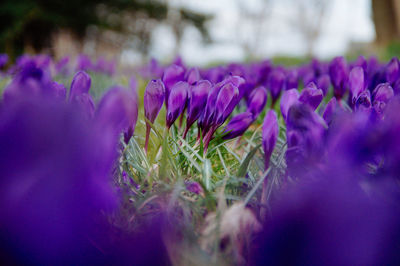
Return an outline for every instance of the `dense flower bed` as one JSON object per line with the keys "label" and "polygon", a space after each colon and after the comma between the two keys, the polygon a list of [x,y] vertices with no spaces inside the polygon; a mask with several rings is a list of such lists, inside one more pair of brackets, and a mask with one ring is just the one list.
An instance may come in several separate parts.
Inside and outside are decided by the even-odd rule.
{"label": "dense flower bed", "polygon": [[289,265],[395,265],[400,263],[400,65],[398,58],[384,64],[373,57],[367,60],[363,56],[349,63],[341,56],[327,62],[315,60],[301,66],[289,67],[275,65],[268,61],[244,64],[230,64],[207,68],[187,67],[179,58],[166,67],[153,60],[149,64],[134,71],[119,69],[115,62],[100,58],[94,62],[87,56],[81,56],[73,63],[67,57],[57,62],[46,56],[23,56],[6,69],[8,58],[3,54],[0,58],[0,86],[2,93],[0,104],[0,258],[3,262],[22,264],[65,264],[200,265],[208,264]]}

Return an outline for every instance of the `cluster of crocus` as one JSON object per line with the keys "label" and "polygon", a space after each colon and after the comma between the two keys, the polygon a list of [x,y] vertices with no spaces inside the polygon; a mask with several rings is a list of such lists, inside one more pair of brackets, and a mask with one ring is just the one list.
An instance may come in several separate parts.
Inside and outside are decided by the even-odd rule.
{"label": "cluster of crocus", "polygon": [[[0,103],[0,238],[0,257],[15,263],[57,264],[61,261],[68,264],[110,263],[165,264],[171,263],[169,256],[177,252],[165,240],[174,238],[160,231],[165,227],[175,234],[173,223],[180,225],[179,218],[190,219],[192,214],[186,215],[163,202],[168,196],[148,198],[168,207],[169,214],[164,214],[162,208],[150,207],[152,213],[159,213],[145,222],[139,234],[112,222],[122,207],[118,196],[124,193],[122,185],[115,183],[112,175],[123,171],[122,178],[135,187],[135,193],[154,193],[145,182],[139,186],[127,177],[122,147],[131,145],[130,139],[134,136],[142,101],[146,126],[144,149],[148,152],[149,136],[164,105],[166,130],[181,133],[184,138],[203,140],[205,154],[216,132],[225,140],[241,137],[250,127],[263,150],[263,181],[261,194],[254,192],[248,202],[261,215],[255,215],[240,202],[240,209],[252,222],[241,224],[231,239],[248,265],[283,264],[386,265],[399,263],[400,215],[399,210],[400,142],[398,136],[400,129],[400,62],[396,57],[384,64],[373,58],[360,57],[351,63],[339,56],[328,63],[312,60],[309,64],[289,68],[275,65],[268,61],[245,64],[232,64],[204,69],[186,66],[178,59],[168,66],[161,66],[154,59],[142,72],[150,79],[145,89],[143,99],[138,98],[136,78],[131,78],[129,88],[113,86],[97,101],[91,96],[92,78],[85,70],[112,73],[102,57],[94,65],[89,57],[81,56],[78,60],[78,70],[68,88],[53,80],[56,75],[69,73],[67,57],[55,64],[49,56],[22,56],[10,70],[10,80],[4,89]],[[185,176],[181,188],[194,195],[194,199],[203,198],[210,194],[210,188]],[[248,232],[255,232],[255,239],[250,244]],[[243,192],[252,182],[248,182],[237,190]],[[246,234],[246,245],[240,242],[242,234]],[[131,192],[128,205],[136,200]],[[0,56],[1,69],[7,60]],[[246,256],[243,246],[251,247]],[[249,228],[263,223],[263,228]],[[229,216],[235,211],[228,207]],[[171,220],[170,213],[178,215]],[[277,157],[276,146],[281,150]],[[134,214],[132,219],[141,219]],[[183,239],[179,232],[177,239]]]}

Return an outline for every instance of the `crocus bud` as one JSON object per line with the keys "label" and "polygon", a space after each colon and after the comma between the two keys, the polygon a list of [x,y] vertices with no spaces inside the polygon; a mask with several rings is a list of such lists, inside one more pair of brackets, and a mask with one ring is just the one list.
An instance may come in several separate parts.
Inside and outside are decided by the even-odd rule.
{"label": "crocus bud", "polygon": [[267,87],[270,91],[272,99],[272,102],[275,103],[278,98],[283,87],[285,82],[285,75],[283,71],[279,69],[275,69],[277,70],[273,70],[270,74],[267,81]]}
{"label": "crocus bud", "polygon": [[336,109],[337,103],[336,98],[333,97],[327,104],[323,113],[323,118],[328,125],[331,123],[332,119]]}
{"label": "crocus bud", "polygon": [[282,115],[285,121],[287,120],[287,115],[290,108],[294,103],[298,102],[299,96],[298,90],[296,89],[291,89],[286,91],[285,91],[282,96],[280,103],[280,107]]}
{"label": "crocus bud", "polygon": [[265,168],[266,170],[269,166],[270,158],[271,156],[277,141],[279,134],[279,126],[276,113],[272,110],[269,110],[266,115],[263,123],[262,134],[262,143],[264,151]]}
{"label": "crocus bud", "polygon": [[304,103],[308,105],[314,110],[318,107],[321,102],[323,98],[323,92],[322,90],[317,88],[314,82],[311,82],[304,88],[300,95],[299,100],[299,101]]}
{"label": "crocus bud", "polygon": [[385,72],[386,77],[386,81],[391,85],[393,86],[395,82],[399,79],[400,75],[400,71],[399,60],[395,57],[391,59],[391,60],[386,67]]}
{"label": "crocus bud", "polygon": [[219,125],[221,125],[227,118],[231,113],[235,107],[237,103],[237,100],[239,93],[238,87],[231,83],[229,83],[224,86],[221,89],[219,93],[216,101],[215,114],[215,118],[214,122]]}
{"label": "crocus bud", "polygon": [[295,88],[297,89],[298,87],[298,77],[299,79],[298,71],[296,69],[292,69],[294,70],[290,70],[287,74],[286,81],[286,88],[287,90]]}
{"label": "crocus bud", "polygon": [[329,73],[333,87],[334,87],[334,93],[335,97],[339,100],[342,98],[346,91],[348,78],[348,68],[347,63],[344,57],[337,57],[332,60],[332,61],[329,66]]}
{"label": "crocus bud", "polygon": [[165,86],[166,106],[168,110],[168,100],[169,94],[174,84],[178,82],[179,81],[183,81],[184,79],[185,71],[183,67],[174,64],[169,66],[164,70],[162,80]]}
{"label": "crocus bud", "polygon": [[199,195],[203,195],[204,193],[203,189],[199,183],[194,181],[186,181],[185,184],[187,190],[195,194]]}
{"label": "crocus bud", "polygon": [[[162,81],[158,79],[159,80],[151,80],[147,86],[145,90],[144,97],[144,108],[145,116],[151,123],[155,123],[154,122],[160,110],[161,110],[165,95],[165,89],[164,85]],[[151,128],[148,122],[146,120],[146,135],[145,148],[147,153],[148,143]]]}
{"label": "crocus bud", "polygon": [[318,76],[317,83],[317,87],[321,89],[323,92],[324,96],[326,96],[328,92],[329,88],[331,84],[330,78],[328,74],[324,74],[319,77]]}
{"label": "crocus bud", "polygon": [[84,71],[80,71],[75,74],[70,87],[69,101],[73,100],[74,97],[89,92],[91,85],[91,79],[89,75],[85,72]]}
{"label": "crocus bud", "polygon": [[185,75],[185,80],[190,84],[188,85],[192,85],[196,82],[199,81],[201,77],[200,78],[200,73],[198,69],[199,68],[193,67],[188,70]]}
{"label": "crocus bud", "polygon": [[170,94],[168,100],[168,108],[166,116],[166,120],[167,128],[171,128],[170,127],[184,110],[186,104],[189,87],[189,85],[187,82],[179,81],[171,88]]}
{"label": "crocus bud", "polygon": [[77,61],[77,70],[80,70],[85,71],[90,70],[93,66],[91,59],[86,55],[82,54],[78,56]]}
{"label": "crocus bud", "polygon": [[145,117],[153,124],[155,120],[160,110],[161,110],[164,99],[165,93],[165,89],[164,85],[162,81],[158,79],[159,80],[151,80],[147,86],[144,95],[144,105]]}
{"label": "crocus bud", "polygon": [[199,118],[203,111],[206,104],[209,92],[212,88],[212,84],[207,80],[202,80],[191,86],[190,85],[189,94],[189,98],[187,108],[187,120],[185,132],[183,137],[185,138],[188,131],[195,121]]}
{"label": "crocus bud", "polygon": [[232,139],[242,135],[248,128],[252,123],[254,121],[253,114],[250,112],[244,112],[233,117],[227,125],[223,131],[227,134],[225,135],[224,135],[223,139]]}
{"label": "crocus bud", "polygon": [[257,118],[264,108],[267,102],[267,92],[265,88],[261,86],[252,91],[249,97],[248,103],[247,107],[249,112],[253,113],[253,119]]}
{"label": "crocus bud", "polygon": [[362,68],[360,67],[356,67],[352,69],[349,75],[349,86],[352,97],[352,103],[354,104],[356,100],[360,94],[365,88],[364,81],[364,72]]}
{"label": "crocus bud", "polygon": [[98,107],[96,111],[96,119],[103,130],[108,132],[113,135],[118,138],[121,132],[126,132],[135,127],[137,120],[138,116],[138,112],[137,103],[132,93],[125,89],[119,86],[115,86],[105,93],[100,102]]}
{"label": "crocus bud", "polygon": [[95,109],[95,105],[93,99],[91,95],[87,93],[83,93],[85,94],[76,95],[70,102],[71,104],[75,104],[76,106],[88,120],[94,117]]}
{"label": "crocus bud", "polygon": [[375,89],[372,94],[374,110],[380,115],[382,114],[386,106],[390,99],[394,96],[394,92],[392,88],[389,83],[383,83],[378,85]]}

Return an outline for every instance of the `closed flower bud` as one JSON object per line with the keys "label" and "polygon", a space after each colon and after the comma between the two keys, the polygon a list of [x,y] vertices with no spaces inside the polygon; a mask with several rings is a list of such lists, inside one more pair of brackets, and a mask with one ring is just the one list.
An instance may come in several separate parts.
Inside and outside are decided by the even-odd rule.
{"label": "closed flower bud", "polygon": [[362,68],[360,67],[356,67],[352,69],[349,75],[349,87],[352,97],[352,103],[354,104],[356,100],[360,94],[365,88],[364,79],[364,72]]}
{"label": "closed flower bud", "polygon": [[285,91],[282,96],[280,103],[280,107],[282,115],[285,121],[287,120],[288,111],[293,104],[298,102],[299,97],[299,93],[297,89],[292,89]]}
{"label": "closed flower bud", "polygon": [[282,70],[278,69],[274,70],[270,73],[270,74],[267,81],[267,87],[269,90],[271,94],[273,104],[274,104],[279,97],[281,90],[282,90],[285,83],[286,78],[284,73]]}
{"label": "closed flower bud", "polygon": [[[147,86],[144,95],[144,108],[145,116],[151,123],[155,123],[154,122],[160,110],[161,110],[165,95],[165,89],[164,85],[162,81],[158,79],[159,80],[151,80]],[[146,120],[146,134],[145,147],[146,153],[148,148],[148,142],[151,128],[148,122]]]}
{"label": "closed flower bud", "polygon": [[244,134],[244,133],[252,123],[254,121],[253,114],[250,112],[244,112],[233,117],[229,122],[223,131],[227,134],[225,135],[224,135],[223,139],[231,139],[235,138]]}
{"label": "closed flower bud", "polygon": [[249,97],[247,108],[249,112],[253,113],[253,119],[257,118],[258,116],[263,110],[267,102],[267,92],[265,88],[261,86],[252,91]]}
{"label": "closed flower bud", "polygon": [[171,126],[183,111],[185,107],[189,88],[189,84],[187,82],[179,81],[172,87],[168,100],[168,108],[166,116],[166,120],[167,128],[170,128]]}
{"label": "closed flower bud", "polygon": [[399,79],[400,75],[400,71],[399,60],[395,57],[391,59],[391,60],[386,67],[385,72],[386,77],[386,81],[391,85],[393,86],[395,82]]}
{"label": "closed flower bud", "polygon": [[323,92],[324,96],[327,95],[329,88],[331,84],[330,78],[328,74],[324,74],[319,77],[318,76],[317,83],[317,87],[321,89]]}
{"label": "closed flower bud", "polygon": [[271,156],[277,141],[279,134],[279,126],[276,113],[272,110],[269,110],[266,115],[263,123],[262,134],[262,143],[264,151],[265,168],[266,170],[269,166],[270,158]]}
{"label": "closed flower bud", "polygon": [[195,84],[190,87],[188,95],[187,116],[187,121],[184,135],[184,139],[189,129],[193,124],[201,115],[203,111],[207,101],[208,95],[212,87],[212,85],[209,81],[205,80],[201,80]]}
{"label": "closed flower bud", "polygon": [[168,110],[168,100],[169,94],[174,84],[178,82],[179,81],[183,81],[184,79],[185,71],[183,67],[174,64],[169,66],[164,70],[162,80],[165,86],[166,106]]}
{"label": "closed flower bud", "polygon": [[221,125],[227,118],[231,113],[235,107],[237,103],[239,92],[238,88],[232,83],[228,83],[222,87],[219,93],[216,101],[215,112],[215,118],[214,122],[218,125]]}
{"label": "closed flower bud", "polygon": [[331,62],[329,66],[329,73],[333,87],[334,87],[334,94],[337,99],[341,99],[345,93],[347,88],[348,76],[348,68],[347,63],[344,57],[335,57]]}
{"label": "closed flower bud", "polygon": [[70,89],[69,100],[73,100],[73,98],[77,96],[85,93],[88,94],[91,86],[91,79],[89,75],[85,72],[84,71],[80,71],[75,74],[75,75],[72,81]]}
{"label": "closed flower bud", "polygon": [[126,132],[131,131],[132,135],[137,121],[138,115],[138,109],[136,100],[133,94],[127,90],[119,86],[115,86],[108,91],[102,98],[96,111],[96,118],[98,122],[104,131],[108,131],[116,137],[118,137],[122,132]]}
{"label": "closed flower bud", "polygon": [[304,103],[308,105],[314,110],[316,110],[323,98],[323,92],[322,90],[317,88],[314,82],[311,82],[304,88],[300,95],[299,100],[299,101]]}
{"label": "closed flower bud", "polygon": [[193,67],[188,70],[185,75],[185,80],[191,85],[192,85],[198,81],[199,81],[201,77],[200,78],[200,73],[198,69],[199,68]]}
{"label": "closed flower bud", "polygon": [[337,103],[336,98],[333,97],[327,104],[323,113],[323,118],[328,125],[331,123],[332,119],[336,109]]}

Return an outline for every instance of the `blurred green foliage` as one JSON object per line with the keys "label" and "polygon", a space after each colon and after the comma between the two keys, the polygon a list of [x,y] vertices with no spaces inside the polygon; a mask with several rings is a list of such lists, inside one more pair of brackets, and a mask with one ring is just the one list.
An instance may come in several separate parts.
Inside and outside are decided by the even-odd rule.
{"label": "blurred green foliage", "polygon": [[[51,42],[52,34],[59,29],[67,29],[74,34],[77,39],[81,39],[85,36],[88,25],[95,25],[102,29],[109,29],[121,32],[125,30],[127,27],[136,28],[136,32],[129,32],[139,34],[144,40],[151,30],[144,27],[132,27],[132,25],[126,25],[126,15],[129,15],[130,20],[133,24],[138,20],[152,20],[156,22],[162,22],[168,19],[169,6],[165,1],[159,0],[87,0],[83,1],[77,0],[2,0],[0,3],[0,52],[5,52],[13,58],[17,55],[22,53],[25,46],[28,44],[38,53],[41,49],[51,47]],[[201,32],[204,37],[208,37],[208,33],[204,23],[211,17],[203,14],[183,9],[177,9],[180,15],[173,22],[179,25],[189,24],[195,26]]]}

